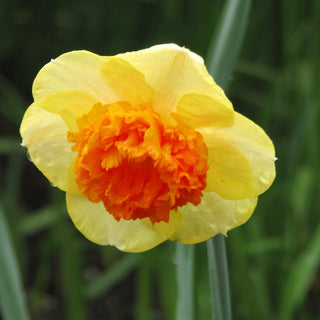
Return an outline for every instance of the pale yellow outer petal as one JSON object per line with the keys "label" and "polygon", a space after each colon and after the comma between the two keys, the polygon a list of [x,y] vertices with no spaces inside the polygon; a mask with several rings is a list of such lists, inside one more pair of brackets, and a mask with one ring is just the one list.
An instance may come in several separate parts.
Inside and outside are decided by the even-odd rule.
{"label": "pale yellow outer petal", "polygon": [[101,74],[104,79],[110,86],[114,91],[118,93],[122,100],[127,101],[133,105],[143,104],[141,105],[151,105],[154,92],[152,88],[146,83],[144,75],[141,73],[129,63],[125,60],[117,57],[111,57],[102,65]]}
{"label": "pale yellow outer petal", "polygon": [[41,69],[35,79],[33,85],[33,95],[35,101],[42,99],[49,94],[56,93],[57,91],[78,90],[83,90],[98,98],[102,104],[106,104],[115,102],[121,100],[117,93],[106,83],[101,75],[101,65],[109,58],[97,55],[87,51],[73,51],[64,54],[55,59],[52,60]]}
{"label": "pale yellow outer petal", "polygon": [[257,198],[237,200],[228,200],[224,199],[217,194],[211,192],[209,193],[205,192],[200,205],[196,206],[189,204],[179,209],[179,211],[182,215],[181,223],[175,234],[170,239],[186,244],[192,244],[201,242],[209,239],[219,233],[226,235],[227,231],[236,227],[246,222],[252,214],[257,204]]}
{"label": "pale yellow outer petal", "polygon": [[275,152],[272,142],[263,130],[253,122],[235,111],[234,116],[234,126],[220,128],[216,127],[200,128],[197,129],[202,135],[208,147],[209,155],[208,160],[209,170],[207,174],[207,186],[206,191],[210,191],[218,193],[222,198],[234,200],[250,198],[255,197],[267,190],[272,183],[275,177]]}
{"label": "pale yellow outer petal", "polygon": [[47,95],[41,100],[37,101],[37,105],[50,112],[56,114],[60,115],[67,125],[70,131],[74,131],[78,129],[78,127],[76,123],[76,119],[87,113],[92,109],[93,105],[99,102],[98,98],[87,92],[82,90],[71,90],[67,91],[59,91],[52,94]]}
{"label": "pale yellow outer petal", "polygon": [[171,212],[169,223],[162,222],[152,225],[148,218],[132,221],[128,221],[121,219],[118,223],[106,210],[102,203],[92,203],[86,197],[79,193],[77,186],[75,182],[74,165],[72,164],[68,171],[68,185],[66,197],[68,212],[73,222],[79,231],[87,238],[93,242],[103,245],[111,245],[115,246],[120,250],[128,252],[140,252],[148,250],[165,241],[176,231],[181,219],[181,215],[176,212]]}
{"label": "pale yellow outer petal", "polygon": [[206,95],[203,95],[191,93],[183,96],[178,103],[176,112],[184,122],[190,126],[195,128],[211,126],[219,127],[230,126],[233,124],[233,110],[225,107],[225,105],[217,103],[214,99]]}
{"label": "pale yellow outer petal", "polygon": [[[204,65],[202,58],[189,50],[178,46],[174,44],[165,44],[134,52],[129,52],[116,56],[126,60],[141,72],[144,76],[147,82],[155,91],[152,104],[155,111],[159,113],[163,116],[170,116],[170,112],[177,112],[184,116],[186,121],[190,120],[192,115],[196,115],[200,108],[205,111],[199,111],[205,116],[217,114],[225,115],[229,118],[232,105],[225,95],[222,89],[216,85],[212,78],[208,73]],[[189,94],[200,95],[198,97],[194,96],[193,99],[184,99],[183,96]],[[195,111],[194,99],[200,99],[203,105],[198,105]],[[201,96],[206,96],[205,101]]]}
{"label": "pale yellow outer petal", "polygon": [[38,168],[48,179],[51,183],[63,190],[66,190],[67,183],[67,169],[77,153],[71,152],[71,144],[67,139],[66,133],[68,129],[66,124],[59,115],[53,114],[38,106],[34,103],[27,109],[20,127],[20,132],[23,139],[23,146],[27,147],[31,159]]}

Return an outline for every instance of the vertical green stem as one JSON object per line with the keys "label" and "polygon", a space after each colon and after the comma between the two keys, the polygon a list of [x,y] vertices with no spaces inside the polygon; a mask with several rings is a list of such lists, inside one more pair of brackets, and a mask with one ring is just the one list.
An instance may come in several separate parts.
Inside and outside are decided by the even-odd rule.
{"label": "vertical green stem", "polygon": [[176,311],[176,320],[194,320],[194,307],[193,284],[194,262],[194,245],[185,245],[177,242],[176,247],[176,255],[177,273],[178,297]]}
{"label": "vertical green stem", "polygon": [[[216,31],[209,46],[206,62],[207,62],[208,70],[213,76],[216,82],[225,90],[227,90],[231,74],[235,65],[243,40],[248,23],[251,4],[251,0],[227,0],[225,4],[221,17],[216,28]],[[212,319],[217,320],[231,320],[231,306],[229,288],[228,271],[224,236],[219,234],[212,239],[207,241],[209,277],[210,282],[212,313]]]}
{"label": "vertical green stem", "polygon": [[224,235],[218,234],[214,238],[207,241],[208,262],[209,268],[209,272],[210,288],[211,296],[212,318],[214,320],[231,320],[231,307],[229,287],[228,270],[226,252]]}
{"label": "vertical green stem", "polygon": [[[233,69],[243,40],[248,21],[251,4],[251,0],[227,0],[215,33],[208,50],[207,63],[209,72],[213,75],[216,82],[226,90]],[[214,239],[207,242],[208,247],[209,272],[211,291],[211,300],[214,320],[231,320],[231,306],[229,292],[228,273],[224,239],[222,235],[218,235]],[[176,320],[192,320],[194,311],[193,308],[193,268],[194,248],[191,246],[187,246],[177,243],[178,297]]]}

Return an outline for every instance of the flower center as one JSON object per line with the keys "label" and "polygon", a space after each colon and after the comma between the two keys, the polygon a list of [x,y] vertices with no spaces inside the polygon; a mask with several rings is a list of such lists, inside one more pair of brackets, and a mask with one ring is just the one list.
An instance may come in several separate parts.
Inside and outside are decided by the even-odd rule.
{"label": "flower center", "polygon": [[108,105],[95,104],[89,113],[77,119],[79,132],[68,132],[68,140],[74,143],[71,150],[78,152],[75,166],[76,182],[80,192],[93,202],[98,202],[102,201],[106,209],[118,221],[122,218],[126,220],[133,220],[148,217],[153,224],[162,221],[168,222],[170,210],[174,210],[190,202],[196,206],[201,202],[202,192],[206,186],[207,163],[208,151],[201,135],[192,128],[183,123],[176,114],[172,114],[175,124],[169,125],[162,124],[161,117],[149,106],[132,106],[126,102],[120,102]]}

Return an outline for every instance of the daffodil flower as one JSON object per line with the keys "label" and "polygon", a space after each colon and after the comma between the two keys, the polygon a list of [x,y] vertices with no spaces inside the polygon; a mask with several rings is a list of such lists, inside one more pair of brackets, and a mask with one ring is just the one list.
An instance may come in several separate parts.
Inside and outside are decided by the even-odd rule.
{"label": "daffodil flower", "polygon": [[138,51],[111,56],[100,56],[87,51],[75,51],[64,54],[44,66],[37,75],[33,85],[34,102],[26,111],[21,126],[21,136],[33,162],[54,185],[66,192],[67,209],[73,222],[83,235],[93,242],[104,245],[113,245],[122,251],[138,252],[150,249],[168,239],[187,244],[202,242],[219,233],[225,234],[229,230],[246,222],[254,211],[258,196],[269,188],[275,177],[275,160],[273,143],[261,128],[245,117],[236,112],[222,90],[208,73],[201,57],[186,49],[173,44],[165,44]]}

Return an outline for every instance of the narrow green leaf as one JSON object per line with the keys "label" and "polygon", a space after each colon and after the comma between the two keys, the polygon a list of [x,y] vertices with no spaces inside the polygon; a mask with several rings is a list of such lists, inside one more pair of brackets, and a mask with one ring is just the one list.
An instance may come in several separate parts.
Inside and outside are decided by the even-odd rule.
{"label": "narrow green leaf", "polygon": [[15,319],[20,320],[25,320],[29,319],[28,312],[27,312],[23,288],[12,242],[11,241],[7,224],[4,213],[0,206],[0,299],[1,313],[4,320],[11,320]]}
{"label": "narrow green leaf", "polygon": [[206,62],[207,62],[207,67],[209,71],[213,76],[216,82],[225,90],[227,90],[231,75],[233,70],[241,47],[248,22],[251,4],[251,0],[228,0],[226,3],[211,43],[208,50]]}
{"label": "narrow green leaf", "polygon": [[271,83],[275,80],[276,72],[270,67],[257,62],[254,62],[250,60],[241,60],[239,59],[235,68],[235,71],[258,79],[266,81]]}
{"label": "narrow green leaf", "polygon": [[316,270],[320,264],[320,223],[316,229],[308,245],[304,251],[292,266],[291,270],[289,272],[288,277],[284,285],[281,307],[280,315],[280,319],[284,320],[291,319],[295,310],[300,306],[306,296]]}
{"label": "narrow green leaf", "polygon": [[139,256],[132,254],[126,254],[123,258],[112,267],[104,272],[90,283],[89,283],[85,289],[85,296],[88,298],[94,298],[103,293],[109,290],[112,286],[123,278],[127,274],[137,265]]}
{"label": "narrow green leaf", "polygon": [[263,255],[273,251],[280,251],[283,247],[283,239],[280,237],[272,237],[268,238],[264,238],[258,239],[247,244],[246,248],[245,249],[246,254],[253,255]]}
{"label": "narrow green leaf", "polygon": [[63,205],[60,209],[50,206],[38,211],[31,215],[21,219],[18,226],[19,231],[23,236],[27,236],[43,230],[53,226],[54,225],[66,216],[64,210],[65,206]]}

